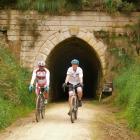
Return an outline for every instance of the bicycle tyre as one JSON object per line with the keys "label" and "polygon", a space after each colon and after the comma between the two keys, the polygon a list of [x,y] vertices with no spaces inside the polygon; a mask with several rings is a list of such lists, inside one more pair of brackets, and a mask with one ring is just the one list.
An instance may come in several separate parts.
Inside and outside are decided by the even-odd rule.
{"label": "bicycle tyre", "polygon": [[74,112],[75,110],[75,117],[74,115],[75,119],[76,120],[77,120],[78,112],[78,100],[76,98],[76,103],[75,108]]}
{"label": "bicycle tyre", "polygon": [[36,103],[36,111],[35,115],[36,117],[36,121],[39,122],[41,116],[39,115],[41,115],[40,112],[41,114],[40,109],[40,105],[41,97],[39,96],[37,96]]}
{"label": "bicycle tyre", "polygon": [[45,110],[44,97],[42,97],[41,100],[41,116],[43,120],[45,117]]}
{"label": "bicycle tyre", "polygon": [[72,102],[70,103],[72,103],[72,107],[70,113],[71,118],[70,116],[71,119],[71,122],[74,123],[75,119],[75,113],[74,109],[75,103],[75,98],[72,98]]}

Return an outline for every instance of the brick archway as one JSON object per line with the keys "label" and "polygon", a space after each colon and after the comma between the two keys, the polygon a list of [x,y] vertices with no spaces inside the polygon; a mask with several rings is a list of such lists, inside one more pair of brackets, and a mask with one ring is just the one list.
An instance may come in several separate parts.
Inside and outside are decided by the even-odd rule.
{"label": "brick archway", "polygon": [[78,29],[80,30],[76,29],[79,31],[74,31],[76,30],[75,28],[73,32],[73,29],[64,29],[49,36],[43,44],[44,45],[41,45],[35,59],[35,60],[34,64],[35,63],[40,59],[46,60],[50,53],[57,45],[63,41],[72,37],[75,37],[80,39],[84,41],[90,46],[93,48],[101,64],[103,77],[105,74],[105,66],[106,68],[105,56],[106,48],[107,48],[101,41],[97,41],[95,37],[94,36],[93,32],[91,32],[86,30]]}

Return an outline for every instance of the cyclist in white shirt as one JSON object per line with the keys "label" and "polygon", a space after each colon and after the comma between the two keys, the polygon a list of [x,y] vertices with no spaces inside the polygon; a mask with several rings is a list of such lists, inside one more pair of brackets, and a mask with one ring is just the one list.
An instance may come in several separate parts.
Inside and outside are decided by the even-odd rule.
{"label": "cyclist in white shirt", "polygon": [[65,83],[62,85],[65,86],[69,85],[68,88],[69,86],[69,106],[70,104],[70,98],[73,94],[73,86],[70,86],[73,85],[77,87],[76,90],[78,97],[79,102],[78,105],[79,107],[82,106],[82,102],[81,101],[83,94],[83,71],[79,66],[79,61],[77,59],[73,59],[71,62],[72,66],[68,68],[67,73],[66,80],[65,78]]}

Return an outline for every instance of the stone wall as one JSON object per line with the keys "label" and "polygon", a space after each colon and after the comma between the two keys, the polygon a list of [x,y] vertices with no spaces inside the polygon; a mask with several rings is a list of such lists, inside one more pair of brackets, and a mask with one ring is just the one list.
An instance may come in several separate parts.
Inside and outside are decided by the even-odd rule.
{"label": "stone wall", "polygon": [[65,40],[74,36],[83,40],[92,47],[95,51],[101,63],[103,76],[105,75],[106,65],[106,50],[107,46],[103,42],[96,39],[94,35],[94,31],[99,31],[101,30],[106,31],[115,32],[122,35],[125,31],[125,25],[131,25],[137,22],[140,16],[140,13],[133,13],[129,16],[121,15],[111,16],[106,13],[88,11],[76,13],[74,12],[61,16],[51,16],[46,13],[40,14],[34,11],[29,11],[23,12],[11,10],[12,11],[0,11],[0,31],[5,30],[7,34],[6,36],[10,47],[18,55],[20,62],[23,67],[33,68],[36,64],[37,60],[42,59],[46,60],[51,51],[55,47],[60,43]]}

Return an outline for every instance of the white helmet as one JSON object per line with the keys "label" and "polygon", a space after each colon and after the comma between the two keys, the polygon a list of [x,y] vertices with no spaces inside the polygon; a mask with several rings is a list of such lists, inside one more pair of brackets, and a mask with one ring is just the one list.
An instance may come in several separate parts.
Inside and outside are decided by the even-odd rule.
{"label": "white helmet", "polygon": [[43,61],[38,61],[38,66],[45,66],[45,62]]}

